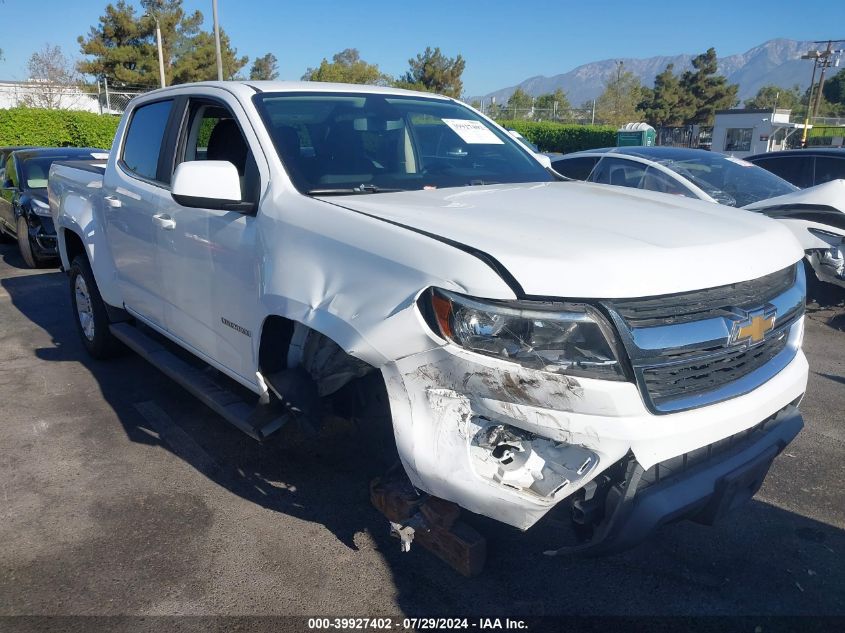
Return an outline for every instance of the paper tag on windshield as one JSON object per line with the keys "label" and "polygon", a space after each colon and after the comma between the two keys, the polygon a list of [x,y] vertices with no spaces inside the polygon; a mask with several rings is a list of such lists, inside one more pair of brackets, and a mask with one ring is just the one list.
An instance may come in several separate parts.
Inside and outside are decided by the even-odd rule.
{"label": "paper tag on windshield", "polygon": [[742,166],[745,167],[750,167],[754,166],[753,163],[734,157],[730,156],[727,156],[726,159],[732,162]]}
{"label": "paper tag on windshield", "polygon": [[452,129],[466,144],[505,144],[502,140],[495,135],[492,131],[479,121],[472,120],[452,119],[442,119],[444,123]]}

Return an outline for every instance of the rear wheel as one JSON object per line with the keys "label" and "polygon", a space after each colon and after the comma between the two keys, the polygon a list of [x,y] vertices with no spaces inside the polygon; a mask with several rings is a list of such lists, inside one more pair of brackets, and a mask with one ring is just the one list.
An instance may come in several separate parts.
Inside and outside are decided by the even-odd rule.
{"label": "rear wheel", "polygon": [[88,261],[86,257],[79,255],[73,259],[69,272],[69,281],[73,311],[78,331],[83,344],[90,355],[97,359],[105,359],[114,356],[120,349],[120,343],[111,333],[109,326],[109,320],[105,305],[101,297]]}
{"label": "rear wheel", "polygon": [[36,256],[33,250],[29,235],[28,226],[26,220],[23,216],[19,216],[16,223],[18,245],[22,257],[26,265],[31,268],[39,268],[42,264],[42,260]]}

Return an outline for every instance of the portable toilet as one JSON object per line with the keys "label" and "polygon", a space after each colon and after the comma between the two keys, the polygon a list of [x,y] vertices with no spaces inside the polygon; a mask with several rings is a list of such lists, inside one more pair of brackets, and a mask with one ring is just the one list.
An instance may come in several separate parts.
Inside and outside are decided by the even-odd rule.
{"label": "portable toilet", "polygon": [[653,127],[643,122],[631,123],[626,124],[617,131],[617,147],[630,146],[654,146],[656,141],[656,133]]}

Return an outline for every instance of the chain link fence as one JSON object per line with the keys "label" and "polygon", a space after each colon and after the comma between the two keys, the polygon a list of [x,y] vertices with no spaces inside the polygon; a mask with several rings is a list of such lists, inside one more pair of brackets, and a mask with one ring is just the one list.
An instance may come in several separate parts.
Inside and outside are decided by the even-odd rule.
{"label": "chain link fence", "polygon": [[606,122],[597,117],[594,108],[569,108],[565,109],[553,108],[519,108],[499,105],[494,103],[484,103],[478,109],[491,118],[507,120],[517,120],[544,121],[568,124],[594,125],[600,125]]}
{"label": "chain link fence", "polygon": [[107,89],[104,85],[80,86],[54,85],[36,82],[2,82],[0,86],[0,108],[26,107],[52,109],[60,109],[119,115],[123,113],[131,99],[146,92],[148,88],[127,89],[123,87],[117,90]]}

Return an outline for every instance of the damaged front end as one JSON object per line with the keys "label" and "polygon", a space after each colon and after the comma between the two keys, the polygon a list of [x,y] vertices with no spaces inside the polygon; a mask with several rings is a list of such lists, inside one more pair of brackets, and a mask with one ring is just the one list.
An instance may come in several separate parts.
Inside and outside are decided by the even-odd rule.
{"label": "damaged front end", "polygon": [[[444,342],[438,347],[402,358],[381,367],[389,397],[398,452],[410,482],[418,490],[525,531],[558,505],[567,511],[578,544],[550,552],[612,550],[633,545],[664,523],[688,517],[708,524],[751,496],[759,487],[773,459],[799,431],[803,424],[795,406],[806,388],[807,365],[800,348],[803,331],[804,277],[795,266],[751,282],[664,298],[583,304],[558,302],[492,302],[435,290],[423,294],[418,305],[422,319]],[[777,312],[761,341],[733,342],[734,323],[743,324],[759,303]],[[744,303],[728,311],[721,306],[741,296]],[[397,533],[407,526],[398,521]]]}

